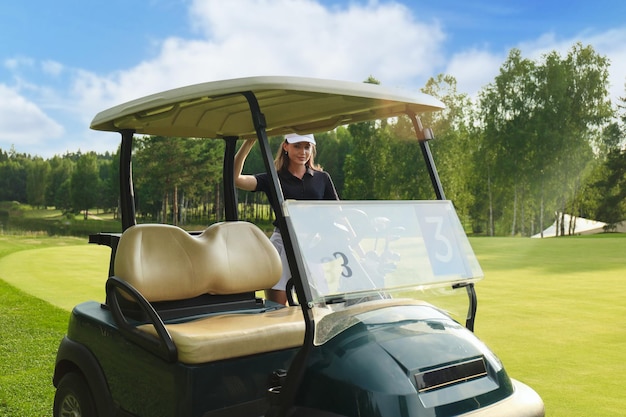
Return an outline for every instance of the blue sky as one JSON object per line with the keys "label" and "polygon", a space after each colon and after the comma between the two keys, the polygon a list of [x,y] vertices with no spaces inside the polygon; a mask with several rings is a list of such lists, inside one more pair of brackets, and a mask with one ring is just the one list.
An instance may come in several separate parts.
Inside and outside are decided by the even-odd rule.
{"label": "blue sky", "polygon": [[418,91],[430,77],[444,72],[457,78],[459,92],[475,95],[482,87],[493,80],[511,48],[519,48],[527,59],[540,59],[542,54],[555,50],[565,55],[575,42],[592,45],[597,52],[610,58],[611,97],[626,96],[626,1],[534,0],[241,0],[24,0],[0,2],[0,149],[48,157],[76,151],[115,151],[119,138],[114,134],[90,131],[88,125],[96,113],[114,105],[158,91],[206,81],[256,75],[293,75],[347,80],[359,82],[372,75],[385,85]]}

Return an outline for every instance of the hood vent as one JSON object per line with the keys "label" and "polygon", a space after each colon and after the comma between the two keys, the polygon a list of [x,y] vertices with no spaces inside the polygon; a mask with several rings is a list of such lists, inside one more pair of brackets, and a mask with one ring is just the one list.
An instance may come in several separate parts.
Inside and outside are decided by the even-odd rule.
{"label": "hood vent", "polygon": [[418,373],[414,375],[417,386],[418,392],[422,393],[446,387],[455,384],[479,378],[487,375],[487,371],[484,358],[481,357],[450,365]]}

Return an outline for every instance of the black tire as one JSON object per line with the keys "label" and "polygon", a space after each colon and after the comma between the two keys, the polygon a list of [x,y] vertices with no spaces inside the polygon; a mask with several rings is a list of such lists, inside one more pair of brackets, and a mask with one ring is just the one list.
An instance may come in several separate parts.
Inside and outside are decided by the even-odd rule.
{"label": "black tire", "polygon": [[53,417],[97,417],[97,413],[94,401],[85,378],[81,374],[74,372],[70,372],[63,376],[58,385],[54,400]]}

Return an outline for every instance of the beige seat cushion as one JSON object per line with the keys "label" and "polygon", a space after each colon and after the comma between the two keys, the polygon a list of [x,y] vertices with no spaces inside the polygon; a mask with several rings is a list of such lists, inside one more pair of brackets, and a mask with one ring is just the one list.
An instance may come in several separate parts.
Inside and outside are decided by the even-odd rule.
{"label": "beige seat cushion", "polygon": [[[213,316],[184,323],[165,325],[178,349],[178,361],[189,364],[196,364],[256,354],[301,346],[304,339],[305,327],[301,307],[288,307],[264,313],[236,314],[228,314]],[[143,325],[138,328],[156,335],[153,325]]]}
{"label": "beige seat cushion", "polygon": [[179,227],[163,224],[141,224],[130,227],[123,233],[118,245],[114,266],[114,273],[137,289],[149,302],[188,299],[204,294],[233,294],[270,288],[279,280],[282,272],[282,265],[277,251],[266,235],[254,224],[246,222],[224,222],[211,225],[201,235],[193,236]]}

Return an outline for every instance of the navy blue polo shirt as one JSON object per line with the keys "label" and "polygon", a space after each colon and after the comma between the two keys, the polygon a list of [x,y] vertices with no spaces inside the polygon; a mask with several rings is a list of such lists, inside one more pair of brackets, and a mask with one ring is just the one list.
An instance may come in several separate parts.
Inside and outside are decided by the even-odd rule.
{"label": "navy blue polo shirt", "polygon": [[[309,167],[301,179],[293,175],[287,170],[282,170],[278,172],[279,181],[282,189],[284,199],[307,200],[339,200],[337,193],[331,178],[327,172],[315,170]],[[269,199],[271,183],[269,175],[266,173],[254,174],[257,181],[257,185],[255,191],[264,191]]]}

